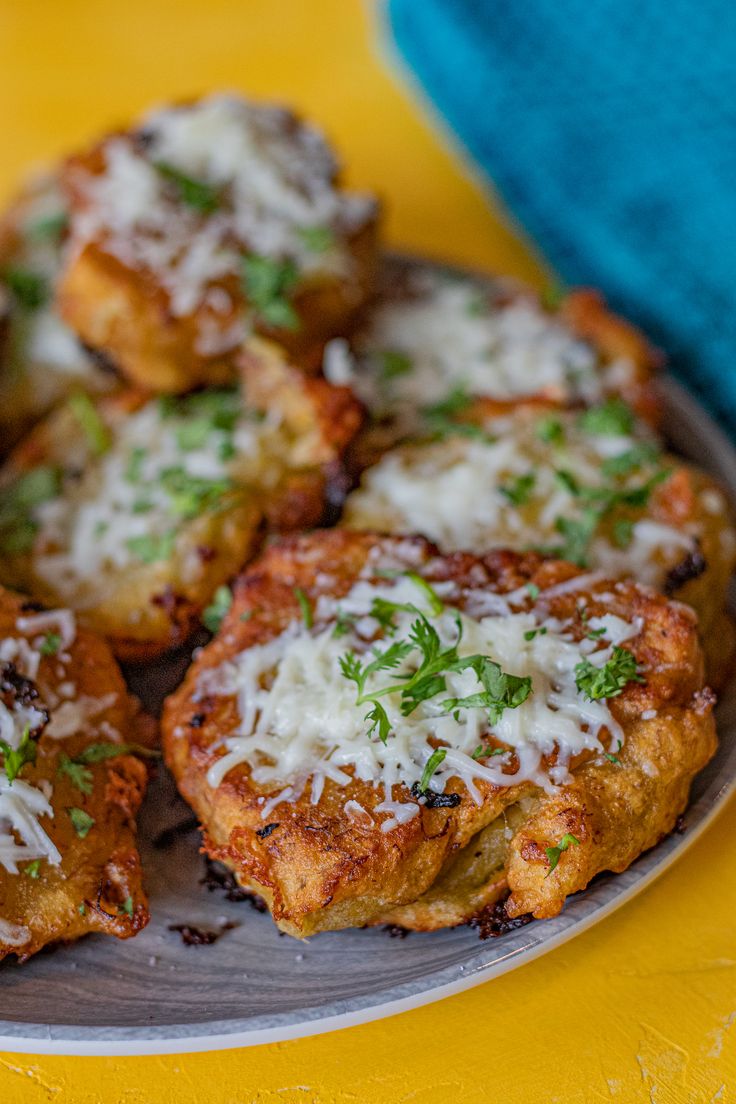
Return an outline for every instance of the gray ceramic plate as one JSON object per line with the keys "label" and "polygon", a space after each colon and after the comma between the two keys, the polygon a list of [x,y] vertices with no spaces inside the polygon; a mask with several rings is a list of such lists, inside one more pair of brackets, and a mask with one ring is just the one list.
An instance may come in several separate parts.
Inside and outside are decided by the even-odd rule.
{"label": "gray ceramic plate", "polygon": [[[247,902],[229,903],[219,889],[211,892],[201,882],[204,871],[196,829],[173,834],[168,846],[153,847],[149,841],[167,828],[187,821],[189,813],[163,772],[147,798],[141,825],[142,850],[151,896],[152,923],[139,937],[124,943],[98,936],[41,954],[22,967],[9,963],[0,970],[1,1007],[0,1049],[35,1053],[106,1054],[164,1053],[233,1047],[318,1033],[407,1010],[473,986],[527,962],[587,928],[633,897],[669,866],[704,830],[736,785],[736,687],[719,706],[720,750],[695,783],[683,834],[673,834],[621,875],[599,877],[587,891],[570,901],[558,919],[533,924],[483,943],[470,928],[397,938],[382,930],[352,930],[321,935],[304,944],[279,935],[268,916],[254,911]],[[736,452],[714,423],[680,387],[666,383],[667,429],[674,446],[719,477],[736,499]],[[212,929],[234,923],[213,946],[185,946],[169,924],[191,924]],[[162,686],[136,687],[150,703]]]}

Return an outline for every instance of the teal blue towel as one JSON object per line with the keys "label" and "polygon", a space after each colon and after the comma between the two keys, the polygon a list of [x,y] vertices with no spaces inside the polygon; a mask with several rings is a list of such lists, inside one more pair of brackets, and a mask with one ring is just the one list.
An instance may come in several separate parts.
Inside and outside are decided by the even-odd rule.
{"label": "teal blue towel", "polygon": [[435,106],[565,281],[600,286],[614,307],[638,322],[669,354],[675,371],[736,431],[736,4],[725,0],[388,0],[388,19],[398,49]]}

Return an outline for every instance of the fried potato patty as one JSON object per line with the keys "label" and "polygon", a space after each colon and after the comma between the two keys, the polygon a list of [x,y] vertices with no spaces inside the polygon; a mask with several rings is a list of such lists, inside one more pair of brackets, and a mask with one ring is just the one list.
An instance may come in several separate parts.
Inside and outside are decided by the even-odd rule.
{"label": "fried potato patty", "polygon": [[374,285],[377,209],[374,199],[345,192],[338,187],[336,162],[321,134],[283,109],[250,103],[235,96],[213,95],[197,102],[156,110],[130,131],[105,136],[93,149],[69,160],[63,178],[71,207],[69,260],[59,290],[59,308],[64,319],[88,345],[105,353],[133,384],[162,392],[182,392],[194,386],[224,383],[234,376],[234,355],[253,332],[275,339],[307,363],[329,337],[349,332]]}
{"label": "fried potato patty", "polygon": [[135,840],[135,817],[145,791],[147,770],[140,758],[129,752],[128,745],[146,739],[148,724],[128,692],[106,642],[77,627],[69,610],[43,611],[39,606],[5,590],[0,590],[0,958],[15,953],[22,961],[51,942],[73,940],[93,931],[128,939],[148,922],[147,900],[142,886],[140,861]]}
{"label": "fried potato patty", "polygon": [[0,411],[1,451],[6,452],[32,424],[76,388],[99,393],[111,390],[115,384],[114,377],[99,366],[60,319],[53,303],[54,289],[61,266],[66,235],[66,206],[55,175],[51,174],[31,182],[0,218]]}
{"label": "fried potato patty", "polygon": [[731,635],[721,632],[729,584],[736,560],[736,536],[731,509],[722,491],[706,474],[663,451],[654,437],[619,399],[580,411],[551,411],[528,403],[465,426],[451,427],[440,439],[398,446],[362,475],[361,487],[347,499],[344,520],[347,527],[392,533],[417,532],[436,542],[445,553],[464,548],[536,548],[614,577],[631,577],[692,605],[698,615],[711,680],[721,682],[732,657]]}
{"label": "fried potato patty", "polygon": [[276,347],[261,341],[242,365],[242,388],[210,389],[180,397],[152,398],[131,390],[95,403],[79,394],[43,422],[12,454],[0,475],[4,497],[0,512],[1,579],[50,605],[70,605],[88,626],[108,637],[119,657],[142,661],[182,641],[192,631],[213,595],[250,557],[265,534],[319,524],[333,491],[341,489],[340,456],[359,424],[360,410],[348,391],[305,376],[285,361]]}
{"label": "fried potato patty", "polygon": [[553,306],[545,305],[534,292],[510,281],[461,273],[431,262],[389,257],[383,261],[381,292],[351,344],[337,339],[325,351],[324,372],[334,383],[350,383],[372,416],[356,448],[356,462],[362,466],[375,460],[389,446],[410,435],[442,432],[455,422],[479,420],[505,406],[531,401],[566,407],[598,404],[611,396],[624,397],[646,421],[657,424],[660,409],[655,377],[662,358],[632,326],[609,312],[599,294],[587,289],[572,291]]}
{"label": "fried potato patty", "polygon": [[[671,828],[686,802],[690,780],[716,750],[711,694],[703,688],[703,661],[692,611],[634,583],[603,581],[563,562],[500,550],[480,558],[463,552],[443,556],[424,539],[335,531],[288,539],[274,546],[236,582],[233,604],[216,639],[199,654],[181,686],[166,702],[163,720],[164,753],[181,791],[203,821],[206,852],[231,867],[242,884],[264,896],[279,928],[300,938],[322,930],[390,921],[425,929],[465,921],[510,887],[512,909],[549,917],[600,869],[622,869]],[[506,814],[510,830],[483,840],[482,833]]]}

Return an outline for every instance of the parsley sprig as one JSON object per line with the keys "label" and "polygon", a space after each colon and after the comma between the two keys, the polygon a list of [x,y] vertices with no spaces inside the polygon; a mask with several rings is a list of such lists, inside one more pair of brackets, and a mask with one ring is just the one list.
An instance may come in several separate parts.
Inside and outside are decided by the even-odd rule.
{"label": "parsley sprig", "polygon": [[549,877],[558,865],[561,854],[565,851],[572,845],[579,846],[580,842],[572,833],[566,833],[556,846],[546,848],[545,852],[549,862],[549,868],[545,877]]}
{"label": "parsley sprig", "polygon": [[288,259],[283,260],[255,254],[242,258],[243,288],[249,303],[260,321],[270,327],[294,331],[299,328],[299,317],[292,304],[291,298],[300,277],[294,262]]}
{"label": "parsley sprig", "polygon": [[613,647],[611,658],[600,667],[594,665],[587,657],[577,664],[574,671],[577,690],[591,700],[606,699],[620,695],[630,682],[644,683],[645,679],[640,674],[635,656],[629,650],[617,645]]}
{"label": "parsley sprig", "polygon": [[10,785],[15,779],[26,764],[34,764],[37,757],[37,743],[30,730],[30,726],[26,726],[22,734],[21,739],[17,748],[12,748],[5,740],[0,740],[0,752],[3,756],[5,773]]}

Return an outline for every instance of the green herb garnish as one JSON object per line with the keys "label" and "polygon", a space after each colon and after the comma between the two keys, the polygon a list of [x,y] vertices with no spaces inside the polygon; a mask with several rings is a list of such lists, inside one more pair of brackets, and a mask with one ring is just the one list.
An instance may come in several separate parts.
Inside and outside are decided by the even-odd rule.
{"label": "green herb garnish", "polygon": [[544,849],[549,862],[549,868],[545,877],[549,877],[558,864],[561,854],[569,848],[571,844],[579,846],[580,842],[575,836],[567,832],[556,846]]}
{"label": "green herb garnish", "polygon": [[263,256],[251,255],[243,258],[243,279],[244,291],[257,317],[269,327],[295,330],[299,328],[299,318],[292,305],[290,297],[296,286],[299,278],[297,269],[292,260],[280,260]]}
{"label": "green herb garnish", "polygon": [[41,859],[36,859],[26,865],[23,870],[23,873],[30,878],[35,880],[39,879]]}
{"label": "green herb garnish", "polygon": [[29,269],[18,267],[9,267],[0,272],[0,278],[6,285],[18,306],[25,310],[32,311],[40,309],[49,299],[49,289],[47,281],[44,276]]}
{"label": "green herb garnish", "polygon": [[112,442],[111,434],[88,395],[84,393],[79,393],[69,398],[69,407],[79,423],[86,437],[92,453],[97,456],[102,455],[109,450]]}
{"label": "green herb garnish", "polygon": [[13,748],[5,741],[0,739],[0,752],[3,756],[4,762],[3,766],[9,785],[13,782],[26,764],[34,764],[37,756],[37,744],[31,734],[30,727],[26,725],[17,748]]}
{"label": "green herb garnish", "polygon": [[4,490],[0,504],[0,551],[10,555],[27,551],[32,547],[38,528],[32,515],[35,507],[56,497],[61,489],[61,474],[59,469],[46,466],[39,466],[30,470],[16,479],[13,483]]}
{"label": "green herb garnish", "polygon": [[532,471],[515,478],[506,484],[499,485],[498,490],[509,502],[518,507],[526,504],[529,500],[536,482],[536,475]]}
{"label": "green herb garnish", "polygon": [[324,253],[334,248],[336,241],[334,233],[330,227],[326,226],[308,226],[298,228],[297,233],[300,238],[307,249],[315,253]]}
{"label": "green herb garnish", "polygon": [[558,446],[564,444],[565,438],[565,432],[563,424],[559,418],[550,415],[540,420],[537,425],[536,430],[536,434],[539,439],[546,443]]}
{"label": "green herb garnish", "polygon": [[613,649],[611,658],[601,667],[595,667],[587,657],[575,667],[575,678],[578,692],[583,693],[590,700],[606,699],[620,695],[629,682],[642,683],[646,681],[639,673],[636,659],[632,652],[617,645]]}
{"label": "green herb garnish", "polygon": [[406,353],[396,350],[386,350],[380,353],[381,366],[380,373],[381,379],[385,382],[404,375],[412,371],[413,366],[410,358]]}
{"label": "green herb garnish", "polygon": [[95,823],[95,819],[83,809],[78,807],[69,807],[66,811],[71,821],[77,835],[81,839],[85,838]]}
{"label": "green herb garnish", "polygon": [[57,774],[67,776],[75,787],[85,795],[89,795],[93,789],[93,775],[91,771],[81,763],[72,759],[67,754],[62,754],[57,769]]}
{"label": "green herb garnish", "polygon": [[181,202],[203,214],[210,214],[219,208],[220,203],[217,189],[210,184],[194,179],[168,163],[164,162],[155,162],[154,167],[162,177],[173,185]]}
{"label": "green herb garnish", "polygon": [[144,564],[149,564],[168,559],[172,553],[176,537],[176,530],[171,530],[159,535],[145,535],[126,539],[125,543],[129,551]]}
{"label": "green herb garnish", "polygon": [[293,590],[301,611],[301,617],[305,628],[310,629],[313,627],[313,611],[306,593],[300,587],[294,587]]}
{"label": "green herb garnish", "polygon": [[24,228],[26,237],[40,241],[47,240],[57,243],[64,233],[68,225],[68,215],[64,212],[59,212],[40,217],[27,223]]}
{"label": "green herb garnish", "polygon": [[624,743],[620,740],[618,740],[617,749],[615,754],[608,752],[604,752],[605,758],[615,765],[621,765],[621,761],[618,757],[618,752],[619,754]]}
{"label": "green herb garnish", "polygon": [[429,782],[446,757],[447,752],[447,748],[436,748],[430,756],[425,765],[418,788],[418,793],[424,796],[429,786]]}
{"label": "green herb garnish", "polygon": [[60,634],[52,632],[48,632],[43,639],[39,648],[41,654],[49,657],[57,654],[61,645],[62,639]]}
{"label": "green herb garnish", "polygon": [[583,431],[593,435],[606,436],[625,436],[631,433],[634,427],[634,415],[629,406],[619,398],[611,398],[602,404],[591,407],[579,415],[578,424]]}
{"label": "green herb garnish", "polygon": [[218,631],[225,616],[231,607],[233,598],[230,588],[226,585],[221,585],[216,589],[211,602],[205,609],[202,615],[203,624],[213,634]]}
{"label": "green herb garnish", "polygon": [[118,913],[122,915],[123,914],[132,917],[134,909],[132,896],[128,896],[121,905],[118,906]]}
{"label": "green herb garnish", "polygon": [[530,630],[525,631],[524,638],[527,642],[533,640],[536,636],[541,635],[547,635],[547,627],[541,627]]}

